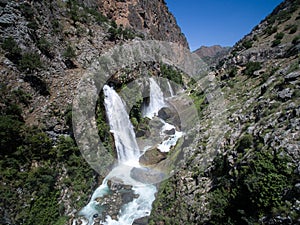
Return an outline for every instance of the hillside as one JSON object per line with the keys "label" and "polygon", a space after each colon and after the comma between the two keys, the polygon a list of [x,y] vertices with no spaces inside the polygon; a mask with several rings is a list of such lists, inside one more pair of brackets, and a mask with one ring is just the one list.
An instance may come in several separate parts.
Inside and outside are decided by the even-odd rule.
{"label": "hillside", "polygon": [[[0,84],[1,97],[0,106],[1,145],[0,166],[0,224],[72,224],[72,220],[78,212],[88,201],[93,191],[103,178],[93,171],[83,158],[74,140],[72,128],[72,104],[75,89],[83,74],[94,60],[113,46],[134,40],[143,40],[154,39],[179,42],[187,47],[187,43],[174,18],[169,12],[163,1],[109,1],[115,8],[106,5],[107,1],[92,0],[88,1],[78,1],[74,0],[62,1],[13,1],[1,0],[0,5],[0,69],[1,73]],[[112,11],[121,16],[123,11],[131,11],[122,19],[111,14],[111,9],[119,9]]]}
{"label": "hillside", "polygon": [[[213,129],[208,127],[213,121],[213,117],[205,116],[200,119],[199,133],[198,140],[188,152],[188,159],[184,169],[162,185],[154,206],[151,224],[299,224],[299,152],[300,140],[299,127],[300,109],[299,86],[300,70],[299,65],[300,41],[300,2],[287,0],[280,5],[264,20],[232,48],[230,53],[219,63],[216,70],[211,72],[218,79],[227,106],[223,114],[225,118],[223,128],[224,137],[217,149],[212,149],[208,145]],[[207,156],[215,151],[219,152],[209,167],[204,167],[203,163]],[[202,108],[202,115],[209,114],[209,109]]]}

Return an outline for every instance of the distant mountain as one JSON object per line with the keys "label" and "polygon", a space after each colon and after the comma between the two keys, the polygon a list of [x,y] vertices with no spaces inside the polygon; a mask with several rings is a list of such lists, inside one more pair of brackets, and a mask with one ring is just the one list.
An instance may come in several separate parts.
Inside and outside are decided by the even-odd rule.
{"label": "distant mountain", "polygon": [[226,55],[227,55],[230,50],[230,47],[223,47],[219,45],[215,45],[211,46],[202,46],[198,49],[193,52],[195,53],[206,62],[213,66],[214,66]]}

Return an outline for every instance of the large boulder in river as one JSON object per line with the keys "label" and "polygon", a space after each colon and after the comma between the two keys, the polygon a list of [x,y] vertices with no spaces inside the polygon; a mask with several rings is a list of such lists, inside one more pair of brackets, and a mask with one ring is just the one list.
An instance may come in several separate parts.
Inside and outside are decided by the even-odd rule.
{"label": "large boulder in river", "polygon": [[162,119],[168,123],[174,125],[179,128],[181,127],[181,122],[178,114],[174,108],[168,107],[164,107],[160,109],[158,113],[158,117]]}
{"label": "large boulder in river", "polygon": [[158,163],[167,158],[166,153],[162,152],[161,152],[155,147],[153,148],[148,150],[140,157],[139,162],[143,165],[153,165]]}

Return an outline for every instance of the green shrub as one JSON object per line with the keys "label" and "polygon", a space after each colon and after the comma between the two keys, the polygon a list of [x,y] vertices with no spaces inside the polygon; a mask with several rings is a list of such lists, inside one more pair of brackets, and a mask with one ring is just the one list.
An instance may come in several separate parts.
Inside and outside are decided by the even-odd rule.
{"label": "green shrub", "polygon": [[273,33],[277,32],[277,28],[278,29],[276,25],[275,27],[269,26],[271,27],[267,27],[266,32],[268,35],[272,35]]}
{"label": "green shrub", "polygon": [[230,166],[227,156],[217,156],[215,160],[215,168],[212,174],[214,178],[213,188],[210,193],[210,207],[212,215],[210,223],[213,224],[256,224],[261,217],[266,216],[277,216],[274,212],[281,212],[292,217],[289,208],[283,209],[287,202],[286,194],[291,191],[296,178],[295,176],[291,176],[294,168],[289,168],[290,159],[282,157],[279,153],[272,152],[272,149],[267,150],[253,151],[247,152],[248,156],[242,155],[243,161],[236,160],[234,164],[234,168]]}
{"label": "green shrub", "polygon": [[37,43],[37,47],[39,48],[42,53],[48,56],[52,55],[50,53],[50,51],[52,46],[51,43],[45,38],[43,37],[39,39]]}
{"label": "green shrub", "polygon": [[21,50],[18,46],[18,45],[14,39],[14,38],[10,36],[11,37],[9,37],[5,39],[4,40],[1,46],[3,50],[4,50],[12,54],[12,55],[21,54]]}
{"label": "green shrub", "polygon": [[67,59],[71,59],[76,57],[76,54],[74,48],[70,45],[68,45],[68,46],[63,53],[63,57]]}
{"label": "green shrub", "polygon": [[166,64],[161,64],[161,75],[162,77],[170,80],[180,85],[184,84],[183,83],[182,72],[179,71]]}
{"label": "green shrub", "polygon": [[21,58],[21,49],[16,42],[13,37],[9,36],[11,37],[5,38],[1,46],[3,50],[4,50],[9,53],[5,55],[7,56],[6,57],[12,61],[12,62],[17,63]]}
{"label": "green shrub", "polygon": [[281,33],[277,33],[275,36],[275,39],[281,40],[284,36],[284,33],[280,32]]}
{"label": "green shrub", "polygon": [[281,42],[281,40],[280,39],[276,39],[272,41],[272,43],[271,47],[275,47],[279,45]]}
{"label": "green shrub", "polygon": [[252,76],[254,72],[260,69],[261,69],[261,63],[259,62],[248,62],[246,65],[246,67],[244,71],[244,74],[250,76]]}
{"label": "green shrub", "polygon": [[237,71],[238,71],[237,67],[233,67],[229,72],[229,74],[228,72],[229,77],[235,77],[237,75]]}
{"label": "green shrub", "polygon": [[289,29],[289,34],[293,34],[296,33],[296,32],[298,28],[298,26],[294,24],[295,25],[290,26]]}
{"label": "green shrub", "polygon": [[298,36],[294,37],[294,39],[292,40],[292,44],[296,45],[296,44],[300,43],[300,36]]}
{"label": "green shrub", "polygon": [[94,16],[94,19],[95,17],[96,22],[101,23],[108,22],[108,18],[103,15],[97,10],[93,8],[85,8],[86,12]]}
{"label": "green shrub", "polygon": [[253,43],[251,40],[246,40],[242,43],[243,47],[245,47],[247,49],[251,48]]}
{"label": "green shrub", "polygon": [[5,155],[6,154],[13,154],[16,148],[21,142],[20,130],[22,129],[23,124],[24,123],[20,121],[13,115],[0,115],[0,142],[1,154]]}
{"label": "green shrub", "polygon": [[19,70],[26,72],[31,72],[35,70],[40,69],[44,66],[43,65],[41,61],[40,56],[36,53],[30,52],[26,52],[28,53],[23,54],[18,66]]}
{"label": "green shrub", "polygon": [[242,152],[246,149],[252,148],[253,144],[253,136],[249,134],[246,134],[242,136],[240,140],[239,138],[237,149],[238,151]]}
{"label": "green shrub", "polygon": [[63,30],[62,29],[61,25],[58,19],[55,19],[51,21],[52,28],[54,33],[59,33]]}
{"label": "green shrub", "polygon": [[26,3],[21,5],[20,4],[20,8],[23,15],[24,16],[28,19],[32,19],[34,16],[34,11],[30,4]]}

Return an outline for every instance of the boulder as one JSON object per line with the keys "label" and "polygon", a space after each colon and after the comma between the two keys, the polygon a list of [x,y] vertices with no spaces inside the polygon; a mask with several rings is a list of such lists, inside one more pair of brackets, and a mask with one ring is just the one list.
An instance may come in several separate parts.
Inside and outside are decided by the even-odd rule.
{"label": "boulder", "polygon": [[147,217],[141,217],[143,218],[136,219],[133,223],[133,225],[147,225],[148,223],[149,218]]}
{"label": "boulder", "polygon": [[143,165],[153,165],[158,163],[167,158],[166,153],[160,152],[156,147],[146,151],[140,158],[139,162]]}
{"label": "boulder", "polygon": [[158,117],[162,119],[168,123],[172,124],[178,127],[180,127],[181,123],[179,116],[175,109],[175,108],[168,107],[164,107],[160,109],[158,113]]}

